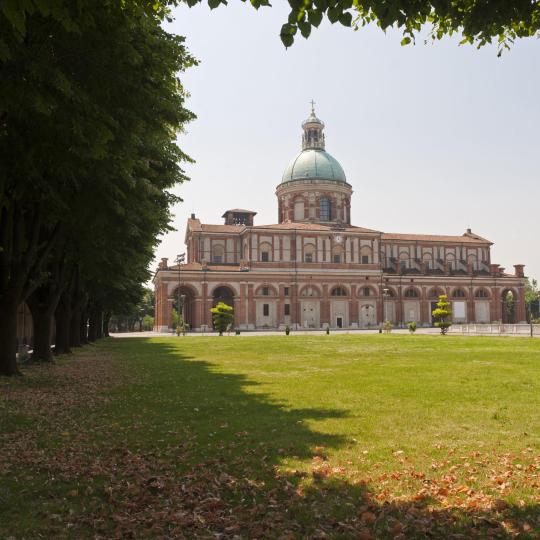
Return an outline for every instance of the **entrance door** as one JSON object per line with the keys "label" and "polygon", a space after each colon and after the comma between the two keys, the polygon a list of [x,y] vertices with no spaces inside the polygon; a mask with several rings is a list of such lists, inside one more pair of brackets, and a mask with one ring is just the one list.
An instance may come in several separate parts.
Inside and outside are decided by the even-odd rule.
{"label": "entrance door", "polygon": [[343,318],[341,317],[337,317],[337,327],[339,328],[343,328]]}
{"label": "entrance door", "polygon": [[432,314],[432,313],[436,308],[437,310],[437,302],[431,302],[431,306],[430,313],[432,327],[436,321]]}
{"label": "entrance door", "polygon": [[364,328],[375,325],[376,324],[375,309],[373,305],[364,305],[360,307],[361,319],[361,326]]}

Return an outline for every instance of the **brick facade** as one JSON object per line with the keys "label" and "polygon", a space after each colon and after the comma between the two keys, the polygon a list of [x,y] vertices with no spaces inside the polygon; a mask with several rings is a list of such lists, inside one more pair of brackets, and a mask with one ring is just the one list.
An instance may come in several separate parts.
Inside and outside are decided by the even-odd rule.
{"label": "brick facade", "polygon": [[[324,149],[323,123],[312,114],[304,123],[303,149],[276,190],[278,202],[278,224],[254,225],[255,212],[241,209],[228,210],[223,215],[223,225],[203,224],[193,213],[186,228],[187,264],[169,266],[167,259],[161,260],[154,278],[156,294],[155,328],[159,331],[170,330],[173,304],[180,295],[185,318],[193,330],[203,331],[211,328],[210,308],[220,299],[235,306],[235,327],[243,329],[310,328],[371,328],[389,319],[399,327],[413,320],[423,326],[432,325],[431,312],[439,294],[446,294],[452,302],[454,322],[525,322],[524,265],[516,264],[512,275],[491,261],[491,242],[469,230],[458,236],[386,233],[349,224],[352,186],[346,182],[342,169]],[[509,292],[513,298],[513,309],[504,300]],[[317,158],[323,163],[325,178],[317,168]],[[293,166],[300,157],[304,168],[298,171]]]}

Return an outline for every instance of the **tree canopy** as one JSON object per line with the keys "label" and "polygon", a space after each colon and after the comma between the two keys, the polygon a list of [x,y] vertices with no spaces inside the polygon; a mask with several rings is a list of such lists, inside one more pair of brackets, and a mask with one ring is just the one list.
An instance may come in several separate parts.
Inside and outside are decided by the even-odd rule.
{"label": "tree canopy", "polygon": [[176,144],[176,136],[194,116],[184,107],[185,93],[178,76],[196,62],[185,48],[183,38],[168,33],[161,27],[166,5],[142,0],[129,2],[83,0],[76,2],[44,0],[2,3],[0,7],[0,157],[2,164],[0,175],[0,373],[16,373],[14,319],[18,305],[27,300],[38,335],[34,344],[34,357],[50,359],[51,322],[56,313],[57,349],[67,350],[70,343],[57,343],[66,338],[65,326],[78,327],[71,319],[83,318],[79,326],[86,332],[86,320],[90,320],[89,338],[100,337],[109,313],[137,303],[143,294],[142,284],[150,278],[149,267],[159,235],[170,229],[170,205],[179,199],[170,192],[172,187],[186,179],[180,163],[190,160]]}

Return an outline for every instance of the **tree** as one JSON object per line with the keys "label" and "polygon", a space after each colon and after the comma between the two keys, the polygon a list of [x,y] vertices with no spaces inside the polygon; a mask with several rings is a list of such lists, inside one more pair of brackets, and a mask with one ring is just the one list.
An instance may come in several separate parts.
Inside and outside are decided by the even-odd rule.
{"label": "tree", "polygon": [[538,316],[539,306],[540,292],[538,288],[538,283],[536,279],[527,278],[525,286],[525,302],[528,308],[528,312],[529,322],[534,319]]}
{"label": "tree", "polygon": [[215,307],[210,310],[211,311],[214,328],[218,331],[220,336],[222,336],[224,331],[227,331],[232,325],[234,321],[234,308],[220,301]]}
{"label": "tree", "polygon": [[446,334],[448,329],[451,325],[450,317],[452,313],[450,309],[450,304],[447,295],[440,295],[437,304],[437,308],[432,311],[432,316],[437,319],[435,323],[435,327],[440,328],[441,334],[444,335]]}
{"label": "tree", "polygon": [[[55,316],[64,351],[85,340],[88,320],[90,340],[100,337],[112,310],[137,300],[135,293],[149,277],[148,267],[160,235],[170,229],[170,205],[179,199],[168,190],[186,178],[180,162],[190,160],[175,144],[176,135],[193,116],[184,106],[185,94],[177,75],[195,62],[184,47],[183,38],[166,33],[160,25],[167,11],[165,2],[103,0],[99,3],[83,0],[75,4],[67,0],[29,0],[23,3],[1,2],[0,7],[0,203],[0,374],[16,374],[16,311],[21,302],[33,303],[36,315]],[[50,339],[50,325],[45,321],[38,331],[45,350]],[[63,273],[52,271],[62,264]]]}

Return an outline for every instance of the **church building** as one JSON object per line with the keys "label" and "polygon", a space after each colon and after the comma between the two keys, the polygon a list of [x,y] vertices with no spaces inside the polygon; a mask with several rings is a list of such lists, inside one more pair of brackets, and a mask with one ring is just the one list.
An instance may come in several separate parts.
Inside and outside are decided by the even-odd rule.
{"label": "church building", "polygon": [[469,230],[454,236],[422,234],[387,233],[351,224],[351,203],[353,191],[339,162],[325,150],[324,124],[316,115],[312,106],[311,114],[302,124],[302,149],[286,168],[276,191],[278,211],[276,224],[257,225],[255,210],[233,209],[224,211],[222,224],[203,224],[193,213],[188,221],[185,238],[187,258],[183,263],[169,264],[168,259],[162,259],[155,274],[155,330],[169,332],[172,326],[172,308],[179,302],[185,320],[193,331],[212,330],[211,308],[221,301],[234,307],[234,326],[240,330],[337,328],[352,329],[374,328],[387,319],[398,327],[414,320],[420,326],[432,326],[432,313],[439,295],[446,294],[451,302],[453,322],[458,323],[525,322],[524,265],[516,263],[512,274],[490,260],[492,242]]}

